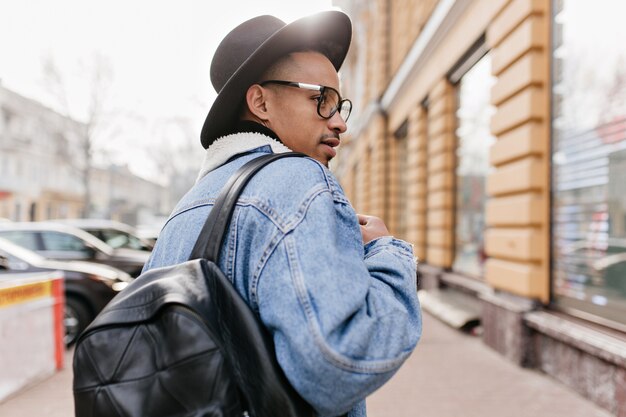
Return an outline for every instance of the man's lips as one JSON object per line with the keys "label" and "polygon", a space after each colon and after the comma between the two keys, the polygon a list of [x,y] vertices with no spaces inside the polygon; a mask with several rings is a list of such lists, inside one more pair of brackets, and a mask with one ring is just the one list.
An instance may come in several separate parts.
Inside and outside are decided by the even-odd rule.
{"label": "man's lips", "polygon": [[324,138],[321,142],[326,145],[332,148],[339,146],[340,142],[341,141],[337,138],[336,138],[330,137],[332,138]]}

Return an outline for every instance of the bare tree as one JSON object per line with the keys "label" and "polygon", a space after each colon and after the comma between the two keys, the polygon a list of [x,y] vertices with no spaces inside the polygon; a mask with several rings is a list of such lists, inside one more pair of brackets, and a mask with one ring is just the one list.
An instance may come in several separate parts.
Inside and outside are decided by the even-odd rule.
{"label": "bare tree", "polygon": [[626,95],[626,55],[620,55],[615,62],[613,69],[612,77],[606,80],[605,94],[605,98],[602,103],[602,107],[600,119],[601,123],[608,123],[613,122],[617,119],[623,119],[626,115],[626,107],[625,103]]}
{"label": "bare tree", "polygon": [[43,72],[45,85],[58,104],[60,112],[66,117],[68,122],[72,120],[80,121],[83,125],[79,140],[80,156],[77,160],[69,161],[75,171],[80,175],[84,188],[84,216],[88,218],[91,212],[92,192],[90,185],[91,173],[93,166],[94,145],[96,134],[102,123],[107,93],[113,78],[113,73],[109,62],[102,54],[96,54],[89,63],[81,63],[79,68],[83,78],[80,82],[87,86],[82,90],[86,96],[81,97],[77,100],[70,96],[70,89],[77,87],[70,83],[80,83],[75,77],[70,82],[56,64],[51,56],[46,57],[43,62]]}
{"label": "bare tree", "polygon": [[163,181],[168,184],[170,204],[174,204],[195,182],[204,155],[204,151],[200,144],[199,135],[194,129],[191,119],[179,117],[174,117],[158,121],[154,126],[153,136],[156,140],[147,151],[161,176]]}

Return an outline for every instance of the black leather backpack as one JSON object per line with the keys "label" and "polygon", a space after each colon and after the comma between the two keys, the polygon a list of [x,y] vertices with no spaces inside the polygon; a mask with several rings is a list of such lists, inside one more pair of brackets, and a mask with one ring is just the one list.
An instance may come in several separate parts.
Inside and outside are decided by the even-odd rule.
{"label": "black leather backpack", "polygon": [[294,153],[264,155],[247,163],[230,179],[220,194],[205,224],[188,261],[178,265],[151,270],[141,275],[107,305],[77,340],[74,357],[74,378],[73,385],[76,417],[226,417],[234,416],[269,417],[295,417],[314,416],[313,410],[290,386],[276,360],[272,341],[267,331],[217,266],[220,248],[238,197],[250,178],[265,165],[277,159],[303,155]]}

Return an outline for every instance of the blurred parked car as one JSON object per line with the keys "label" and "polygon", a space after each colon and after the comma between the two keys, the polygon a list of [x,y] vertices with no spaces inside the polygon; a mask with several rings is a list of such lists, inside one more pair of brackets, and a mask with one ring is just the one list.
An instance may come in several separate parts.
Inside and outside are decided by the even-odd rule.
{"label": "blurred parked car", "polygon": [[109,266],[77,261],[57,261],[47,259],[30,250],[24,248],[4,239],[0,238],[0,281],[5,274],[29,273],[47,271],[62,271],[64,276],[65,298],[65,312],[64,317],[66,346],[72,344],[78,336],[109,301],[118,293],[125,288],[132,279],[127,273]]}
{"label": "blurred parked car", "polygon": [[160,232],[164,224],[159,224],[157,225],[138,225],[136,228],[137,236],[144,240],[148,242],[154,247],[158,238]]}
{"label": "blurred parked car", "polygon": [[54,221],[72,226],[83,230],[93,235],[115,249],[122,248],[150,251],[153,249],[154,244],[145,239],[139,237],[136,229],[127,224],[111,220],[101,219],[64,219]]}
{"label": "blurred parked car", "polygon": [[615,295],[626,296],[626,239],[609,237],[606,241],[600,242],[590,242],[586,240],[577,241],[568,245],[562,250],[562,254],[566,255],[568,262],[567,264],[569,273],[573,276],[581,277],[584,281],[586,285],[592,285],[596,287],[603,287],[607,290],[612,291]]}
{"label": "blurred parked car", "polygon": [[38,253],[46,258],[61,260],[79,260],[106,264],[122,270],[134,277],[139,275],[150,254],[148,251],[122,248],[115,249],[89,233],[77,228],[64,224],[49,222],[14,222],[10,223],[0,223],[0,236],[17,244]]}

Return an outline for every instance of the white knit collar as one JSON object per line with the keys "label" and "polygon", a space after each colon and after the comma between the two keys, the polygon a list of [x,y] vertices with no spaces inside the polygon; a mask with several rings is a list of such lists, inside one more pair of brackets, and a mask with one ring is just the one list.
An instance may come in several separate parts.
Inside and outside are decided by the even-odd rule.
{"label": "white knit collar", "polygon": [[206,150],[205,156],[198,176],[195,182],[197,182],[208,173],[222,165],[235,155],[267,145],[269,145],[274,153],[282,153],[291,152],[291,150],[277,140],[263,134],[254,132],[242,132],[221,137],[214,141]]}

